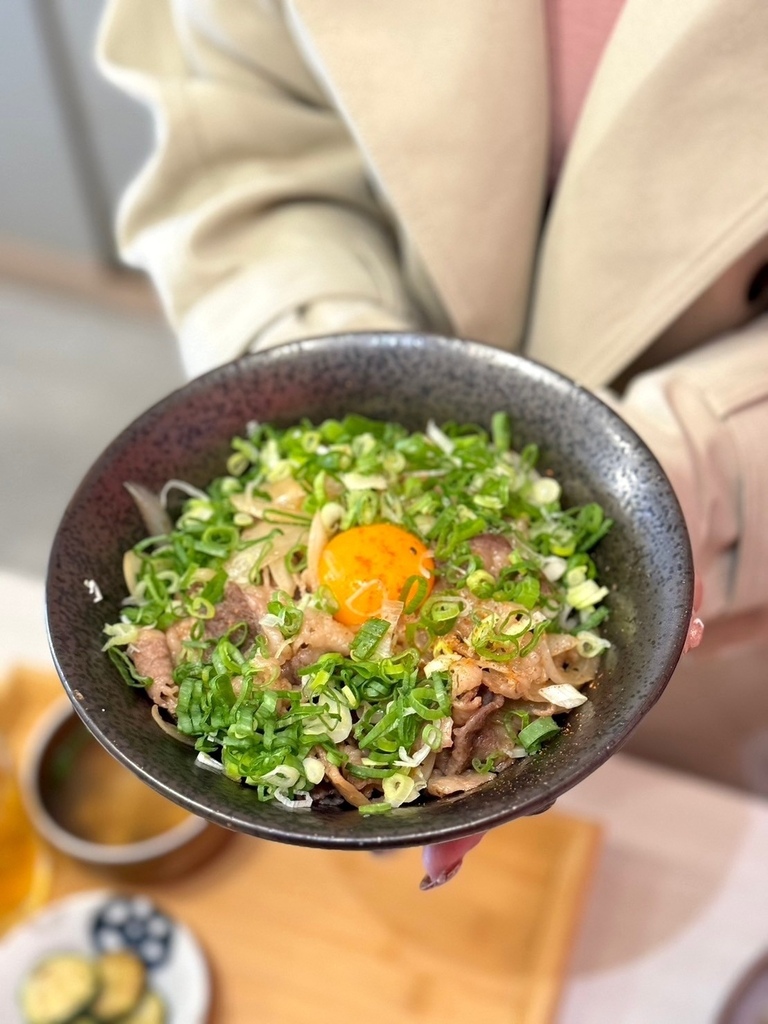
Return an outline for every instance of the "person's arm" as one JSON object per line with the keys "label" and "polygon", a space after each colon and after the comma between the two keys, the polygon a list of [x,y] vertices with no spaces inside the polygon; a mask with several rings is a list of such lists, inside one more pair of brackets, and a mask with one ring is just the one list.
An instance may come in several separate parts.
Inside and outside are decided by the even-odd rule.
{"label": "person's arm", "polygon": [[611,404],[648,444],[669,476],[680,501],[691,536],[696,571],[703,588],[701,615],[706,623],[764,612],[768,606],[768,437],[768,316],[764,315],[739,332],[715,341],[644,374],[632,381],[621,399],[611,399]]}
{"label": "person's arm", "polygon": [[416,318],[403,287],[394,235],[369,186],[363,164],[348,130],[303,63],[279,2],[212,4],[196,0],[112,0],[103,19],[98,51],[100,65],[106,77],[152,109],[156,147],[124,198],[118,222],[118,245],[125,262],[146,270],[156,286],[171,323],[179,337],[186,369],[193,376],[255,347],[279,343],[292,338],[355,329],[391,329],[414,326]]}
{"label": "person's arm", "polygon": [[[768,433],[768,314],[737,332],[634,378],[621,399],[606,390],[601,395],[650,446],[665,470],[679,498],[689,528],[702,602],[695,607],[706,623],[705,636],[716,644],[746,643],[765,635],[768,618]],[[421,889],[430,890],[450,880],[459,870],[465,855],[483,839],[479,835],[426,848],[422,856],[426,874]],[[694,615],[686,649],[696,647],[701,639],[701,622]]]}

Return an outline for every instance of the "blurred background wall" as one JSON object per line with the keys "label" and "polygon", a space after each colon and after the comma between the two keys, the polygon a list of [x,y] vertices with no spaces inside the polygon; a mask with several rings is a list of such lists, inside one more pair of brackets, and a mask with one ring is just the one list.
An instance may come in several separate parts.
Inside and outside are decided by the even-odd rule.
{"label": "blurred background wall", "polygon": [[93,65],[94,39],[104,0],[8,0],[0,5],[0,438],[0,473],[0,568],[42,576],[57,520],[84,471],[115,434],[142,410],[183,381],[174,343],[145,279],[120,266],[114,248],[112,225],[120,194],[148,152],[153,129],[145,112],[102,80]]}
{"label": "blurred background wall", "polygon": [[111,222],[119,196],[149,147],[152,129],[145,111],[102,81],[92,63],[94,39],[104,0],[15,0],[2,6],[2,29],[0,36],[0,115],[3,125],[3,153],[0,165],[0,234],[5,244],[14,239],[59,255],[111,264],[115,261]]}

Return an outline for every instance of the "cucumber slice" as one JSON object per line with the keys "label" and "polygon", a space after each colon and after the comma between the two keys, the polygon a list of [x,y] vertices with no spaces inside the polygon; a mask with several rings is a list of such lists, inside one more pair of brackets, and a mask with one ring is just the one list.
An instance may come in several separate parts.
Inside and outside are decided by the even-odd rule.
{"label": "cucumber slice", "polygon": [[165,1006],[160,996],[154,990],[147,990],[134,1010],[125,1017],[120,1019],[119,1024],[165,1024],[166,1019]]}
{"label": "cucumber slice", "polygon": [[27,1024],[65,1024],[88,1007],[98,994],[100,982],[98,973],[90,959],[78,953],[61,953],[44,958],[34,967],[23,983],[21,991],[21,1005]]}
{"label": "cucumber slice", "polygon": [[102,954],[96,961],[96,971],[101,983],[96,999],[88,1008],[89,1013],[100,1022],[111,1022],[126,1015],[135,1008],[144,992],[146,984],[146,969],[142,960],[135,954],[127,950]]}

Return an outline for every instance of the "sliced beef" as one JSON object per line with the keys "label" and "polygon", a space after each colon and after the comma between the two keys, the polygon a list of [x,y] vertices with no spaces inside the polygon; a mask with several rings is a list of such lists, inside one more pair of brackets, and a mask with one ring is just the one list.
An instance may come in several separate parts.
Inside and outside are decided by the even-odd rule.
{"label": "sliced beef", "polygon": [[427,790],[430,795],[438,797],[443,797],[462,792],[468,791],[478,787],[489,781],[493,777],[490,773],[482,774],[472,771],[457,775],[440,775],[435,772],[430,778],[427,785]]}
{"label": "sliced beef", "polygon": [[292,642],[293,654],[284,667],[284,672],[294,683],[298,682],[303,670],[316,662],[321,655],[334,652],[348,656],[355,635],[353,630],[337,621],[329,614],[309,607],[305,612],[302,628]]}
{"label": "sliced beef", "polygon": [[178,665],[181,661],[185,652],[184,642],[190,639],[192,629],[196,620],[192,618],[186,618],[177,621],[171,624],[165,633],[166,640],[174,665]]}
{"label": "sliced beef", "polygon": [[539,646],[524,657],[517,658],[505,663],[500,663],[493,668],[483,667],[483,683],[489,689],[511,699],[533,699],[538,695],[539,689],[546,683],[548,676]]}
{"label": "sliced beef", "polygon": [[312,788],[312,795],[314,809],[324,810],[339,809],[343,807],[345,803],[343,796],[327,781],[324,781]]}
{"label": "sliced beef", "polygon": [[457,775],[462,773],[469,765],[474,755],[473,749],[476,736],[482,729],[487,719],[504,704],[504,698],[496,694],[486,693],[481,706],[472,714],[464,725],[453,730],[453,744],[445,773],[447,775]]}
{"label": "sliced beef", "polygon": [[262,621],[268,613],[268,603],[272,599],[273,587],[249,585],[241,588],[250,609],[252,618],[257,624],[258,630],[266,639],[268,653],[272,657],[280,656],[278,660],[283,661],[289,656],[290,650],[280,630],[275,626],[265,626]]}
{"label": "sliced beef", "polygon": [[325,777],[338,793],[350,804],[356,807],[366,805],[371,801],[342,775],[341,771],[326,758],[323,752],[319,750],[318,755],[325,768]]}
{"label": "sliced beef", "polygon": [[484,720],[481,728],[474,737],[472,747],[472,757],[484,761],[492,757],[500,756],[504,759],[511,757],[513,751],[518,744],[513,736],[508,732],[503,718],[508,714],[509,704],[505,702],[507,706],[494,712]]}
{"label": "sliced beef", "polygon": [[258,622],[253,609],[244,592],[238,584],[227,581],[222,599],[215,608],[215,613],[211,619],[206,620],[204,634],[208,638],[219,638],[240,623],[245,623],[248,630],[246,641],[250,642],[259,630]]}
{"label": "sliced beef", "polygon": [[471,717],[482,704],[482,698],[475,690],[461,695],[460,697],[454,699],[451,711],[452,717],[455,727],[460,727],[466,724]]}
{"label": "sliced beef", "polygon": [[147,687],[147,692],[154,703],[174,714],[178,700],[178,687],[173,679],[174,664],[165,635],[162,631],[152,628],[143,628],[139,633],[137,640],[129,649],[136,670],[139,674],[152,680],[151,684]]}
{"label": "sliced beef", "polygon": [[497,578],[503,568],[509,565],[508,557],[512,550],[512,546],[508,539],[500,535],[487,533],[478,535],[470,540],[469,544],[472,554],[480,558],[486,571]]}
{"label": "sliced beef", "polygon": [[483,682],[482,668],[476,661],[466,657],[463,657],[449,665],[453,696],[457,697],[466,692],[476,690]]}
{"label": "sliced beef", "polygon": [[355,631],[334,619],[329,613],[313,608],[307,608],[305,612],[302,627],[293,642],[294,652],[303,646],[316,650],[318,655],[330,652],[338,652],[345,656],[349,655],[351,644],[355,635]]}

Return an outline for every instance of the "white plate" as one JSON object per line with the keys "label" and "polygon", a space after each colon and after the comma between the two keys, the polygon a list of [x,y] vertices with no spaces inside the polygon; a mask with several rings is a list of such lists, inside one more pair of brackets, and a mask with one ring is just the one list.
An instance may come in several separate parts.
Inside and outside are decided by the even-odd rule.
{"label": "white plate", "polygon": [[19,986],[32,967],[44,956],[59,952],[71,951],[94,955],[110,950],[129,948],[141,956],[148,968],[148,983],[164,1000],[168,1011],[167,1024],[205,1024],[210,1002],[210,982],[207,962],[192,932],[181,923],[172,919],[147,897],[103,890],[85,892],[63,899],[44,908],[34,916],[8,933],[0,942],[0,1021],[4,1024],[24,1024],[18,1001]]}

